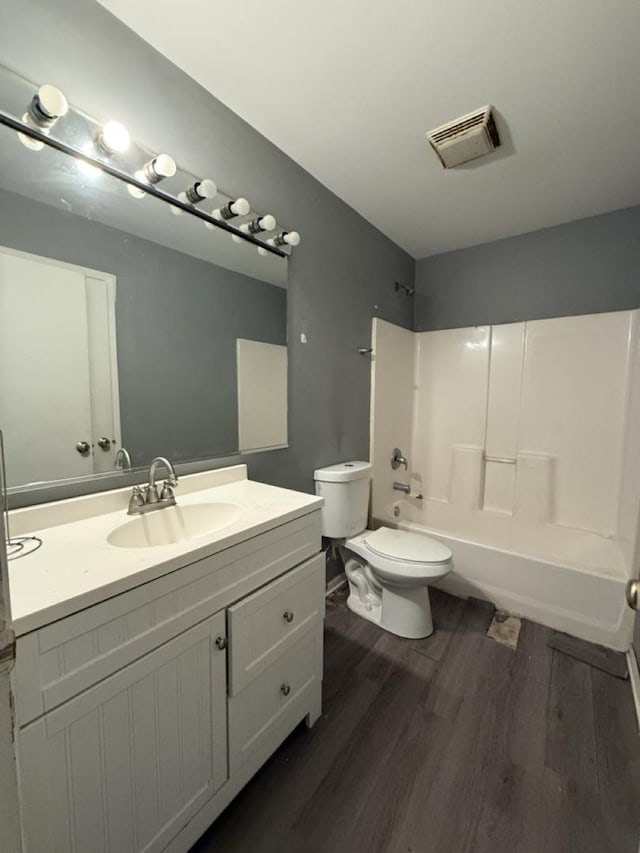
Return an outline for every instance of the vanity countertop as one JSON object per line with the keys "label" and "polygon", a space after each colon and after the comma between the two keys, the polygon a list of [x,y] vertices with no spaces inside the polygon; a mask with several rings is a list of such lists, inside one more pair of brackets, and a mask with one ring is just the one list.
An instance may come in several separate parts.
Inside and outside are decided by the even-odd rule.
{"label": "vanity countertop", "polygon": [[182,477],[176,495],[179,507],[206,502],[230,502],[241,506],[239,518],[227,526],[176,544],[139,548],[124,548],[110,545],[106,538],[115,528],[129,520],[126,510],[131,489],[126,489],[15,511],[10,514],[12,536],[31,534],[41,537],[43,544],[36,552],[8,562],[13,630],[21,635],[239,543],[320,508],[323,502],[319,497],[256,482],[246,478],[246,465],[239,466]]}

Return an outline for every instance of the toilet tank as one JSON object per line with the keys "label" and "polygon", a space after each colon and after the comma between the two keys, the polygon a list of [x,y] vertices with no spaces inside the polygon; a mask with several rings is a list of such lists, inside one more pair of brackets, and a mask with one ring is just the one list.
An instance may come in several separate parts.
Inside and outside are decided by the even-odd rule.
{"label": "toilet tank", "polygon": [[339,539],[353,536],[366,529],[370,490],[371,466],[369,462],[353,461],[336,464],[315,470],[314,475],[316,486],[316,494],[324,498],[324,505],[322,509],[322,536]]}

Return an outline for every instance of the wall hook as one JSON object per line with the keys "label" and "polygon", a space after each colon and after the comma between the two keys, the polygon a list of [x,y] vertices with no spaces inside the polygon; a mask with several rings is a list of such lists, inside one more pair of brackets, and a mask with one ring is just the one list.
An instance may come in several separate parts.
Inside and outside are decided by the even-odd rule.
{"label": "wall hook", "polygon": [[371,347],[359,347],[357,351],[359,354],[364,355],[373,354],[373,348]]}

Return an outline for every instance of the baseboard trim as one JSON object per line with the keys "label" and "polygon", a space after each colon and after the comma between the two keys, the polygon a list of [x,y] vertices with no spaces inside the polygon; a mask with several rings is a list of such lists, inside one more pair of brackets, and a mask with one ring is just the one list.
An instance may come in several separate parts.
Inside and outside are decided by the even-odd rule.
{"label": "baseboard trim", "polygon": [[342,573],[334,578],[328,583],[326,588],[325,597],[329,596],[345,585],[347,582],[346,574]]}
{"label": "baseboard trim", "polygon": [[629,675],[636,713],[639,732],[640,735],[640,671],[637,658],[633,648],[627,650],[627,659]]}

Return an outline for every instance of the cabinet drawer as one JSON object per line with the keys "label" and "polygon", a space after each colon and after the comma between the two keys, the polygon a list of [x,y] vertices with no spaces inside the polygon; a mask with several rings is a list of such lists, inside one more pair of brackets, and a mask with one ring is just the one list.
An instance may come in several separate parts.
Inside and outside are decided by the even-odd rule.
{"label": "cabinet drawer", "polygon": [[313,623],[324,618],[325,602],[325,559],[323,554],[319,554],[228,609],[228,628],[230,644],[229,671],[230,695],[236,695],[263,672],[279,656],[296,644]]}
{"label": "cabinet drawer", "polygon": [[320,544],[320,513],[315,511],[212,555],[186,565],[163,576],[18,638],[16,646],[15,686],[18,724],[23,726],[129,664],[211,615],[284,573],[318,551]]}
{"label": "cabinet drawer", "polygon": [[238,695],[229,699],[229,756],[231,777],[239,774],[247,778],[258,769],[294,727],[303,719],[315,702],[319,705],[319,697],[322,681],[323,622],[317,618],[303,636],[296,635],[296,644],[275,661],[257,677]]}

